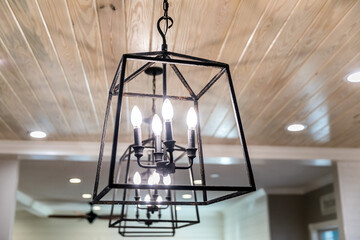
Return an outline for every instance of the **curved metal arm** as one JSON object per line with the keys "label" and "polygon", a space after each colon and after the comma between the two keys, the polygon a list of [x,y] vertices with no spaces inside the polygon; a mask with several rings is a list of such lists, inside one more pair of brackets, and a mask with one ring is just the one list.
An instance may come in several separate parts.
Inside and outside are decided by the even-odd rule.
{"label": "curved metal arm", "polygon": [[137,162],[140,167],[144,168],[148,168],[153,169],[151,168],[156,168],[156,165],[143,165],[140,160],[141,157],[137,157]]}

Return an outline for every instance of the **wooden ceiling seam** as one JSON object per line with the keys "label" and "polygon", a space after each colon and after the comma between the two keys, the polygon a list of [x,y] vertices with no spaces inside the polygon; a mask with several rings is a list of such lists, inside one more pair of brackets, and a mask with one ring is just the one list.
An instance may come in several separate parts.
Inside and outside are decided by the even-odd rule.
{"label": "wooden ceiling seam", "polygon": [[[244,56],[244,55],[247,50],[247,46],[249,46],[251,41],[252,41],[253,37],[256,33],[260,24],[262,21],[264,15],[270,5],[269,1],[264,10],[260,15],[260,17],[257,21],[257,23],[247,42],[247,43],[243,49],[242,54],[240,55]],[[239,8],[242,2],[238,2],[237,7],[233,14],[233,17],[229,24],[227,29],[225,32],[222,45],[224,46],[227,40],[226,36],[230,30],[234,27],[235,18],[237,17]],[[218,103],[206,114],[203,126],[205,130],[208,128],[209,123],[212,116],[217,109],[220,103]],[[228,90],[227,88],[223,86],[223,87],[218,89],[218,94],[219,96],[223,96]],[[210,73],[209,79],[214,75],[217,70],[215,70]],[[220,56],[221,47],[217,55],[220,60],[221,54]],[[211,133],[209,133],[213,136],[215,136],[216,132],[216,130]],[[222,116],[222,123],[226,118],[226,116]],[[236,68],[232,71],[234,73]],[[234,84],[236,84],[235,81]]]}
{"label": "wooden ceiling seam", "polygon": [[221,56],[225,47],[227,41],[230,36],[231,32],[231,30],[233,27],[235,23],[236,17],[237,16],[240,9],[241,3],[245,2],[243,0],[239,0],[238,3],[237,7],[233,16],[231,22],[227,28],[225,37],[224,38],[221,45],[219,52],[214,60],[216,61],[220,61]]}
{"label": "wooden ceiling seam", "polygon": [[[70,24],[72,26],[70,27],[72,34],[73,40],[76,46],[75,48],[76,50],[77,56],[78,56],[80,60],[81,70],[83,74],[87,92],[88,92],[92,110],[93,110],[94,115],[96,123],[98,127],[98,129],[101,129],[100,123],[95,105],[93,96],[89,83],[86,71],[85,70],[84,65],[81,54],[79,48],[74,29],[73,24]],[[65,4],[66,12],[67,17],[70,22],[71,23],[73,23],[66,0],[65,0]]]}
{"label": "wooden ceiling seam", "polygon": [[[327,125],[326,125],[319,129],[315,132],[313,133],[315,134],[325,128],[335,124],[336,123],[340,120],[343,120],[344,115],[340,114],[342,115],[339,116]],[[343,98],[343,101],[336,103],[338,104],[334,107],[341,105],[345,102],[345,100],[349,99],[355,95],[356,95],[357,91],[356,90],[358,89],[354,88],[354,90],[352,94],[346,96],[344,100]],[[348,134],[353,135],[353,129],[350,128],[344,132],[341,133],[344,137],[345,135],[348,140],[349,136]],[[360,102],[359,104],[354,105],[351,107],[340,113],[348,112],[360,106]],[[315,121],[312,125],[321,120],[326,116],[323,115],[322,117]],[[360,53],[353,58],[354,59],[356,58],[359,59]],[[328,136],[326,135],[317,141],[319,142],[324,138]],[[329,98],[337,92],[333,91],[335,92],[330,96],[327,98]],[[342,140],[338,140],[340,141],[345,140],[341,138]],[[360,34],[360,32],[357,33]],[[339,79],[338,77],[337,79]],[[344,67],[345,69],[345,66]]]}
{"label": "wooden ceiling seam", "polygon": [[[263,111],[267,110],[265,108],[264,107]],[[274,117],[273,112],[271,117]],[[266,126],[263,126],[263,130],[265,127]],[[316,52],[315,50],[318,50],[316,49],[313,51]],[[331,34],[331,30],[330,33],[328,34]],[[309,58],[311,56],[310,54]],[[271,100],[274,101],[274,100],[275,99]],[[304,63],[306,62],[305,60]],[[254,123],[253,121],[252,124]],[[270,105],[269,103],[268,105]],[[319,47],[320,47],[320,46],[319,45]]]}
{"label": "wooden ceiling seam", "polygon": [[[11,0],[9,4],[20,26],[21,27],[30,47],[49,85],[49,86],[57,101],[62,107],[61,109],[69,125],[70,129],[69,135],[76,137],[84,133],[86,130],[83,122],[79,121],[79,110],[76,103],[74,101],[74,97],[69,88],[69,83],[65,74],[64,76],[64,71],[62,63],[59,61],[58,54],[54,46],[53,40],[49,37],[49,33],[46,25],[44,25],[43,20],[35,1],[31,2],[18,2]],[[54,73],[61,74],[58,77]]]}
{"label": "wooden ceiling seam", "polygon": [[53,41],[52,36],[51,36],[47,25],[43,16],[43,14],[39,6],[38,0],[35,0],[35,2],[36,6],[41,18],[42,22],[43,25],[48,37],[52,48],[58,64],[59,64],[61,72],[66,84],[67,90],[68,90],[70,94],[71,100],[75,108],[75,110],[77,114],[77,118],[79,119],[83,129],[86,129],[85,125],[84,120],[83,120],[79,110],[78,105],[74,97],[73,91],[72,90],[70,86],[68,78],[64,70],[63,64],[61,62],[56,48]]}
{"label": "wooden ceiling seam", "polygon": [[[300,35],[300,39],[305,33],[309,29],[308,26],[310,26],[317,17],[323,8],[327,1],[323,1],[318,8],[313,8],[313,14],[308,16],[309,22],[301,25],[306,27],[304,27],[304,33],[301,29]],[[250,79],[246,81],[245,86],[243,86],[242,90],[239,94],[239,100],[242,100],[245,93],[250,90],[248,89],[250,84],[254,84],[255,80],[251,80],[254,76],[254,72],[256,72],[262,66],[263,60],[257,64],[256,69],[253,70]],[[299,42],[299,38],[295,38],[295,42],[290,42],[289,47],[286,53],[288,58]],[[279,79],[278,75],[282,73],[281,71],[281,67],[286,61],[286,57],[281,61],[279,66],[275,67],[274,71],[275,75],[274,79]],[[292,10],[288,19],[284,23],[281,29],[283,30],[285,26],[288,27],[289,19],[292,18],[295,9],[300,7],[301,0],[300,2],[299,0]],[[249,109],[254,107],[251,102],[245,102],[243,101],[240,105],[240,107],[244,106],[243,113],[247,114]],[[268,91],[267,86],[264,86],[262,90],[260,88],[260,93],[257,94],[257,96],[262,96],[264,99],[264,92]],[[301,8],[306,8],[306,2],[304,1],[305,6],[301,6]],[[295,19],[293,19],[293,24],[297,24]],[[267,55],[272,49],[268,48]],[[268,102],[264,101],[265,105],[268,105]],[[266,109],[266,107],[262,106],[262,110]],[[251,124],[255,121],[252,121],[248,127],[250,128]],[[280,89],[286,85],[282,84]],[[256,115],[260,115],[258,113],[254,116],[256,120]],[[269,84],[274,84],[270,82],[266,82]],[[275,93],[274,92],[275,96],[279,93]],[[272,46],[275,44],[273,41]]]}
{"label": "wooden ceiling seam", "polygon": [[2,118],[6,123],[7,126],[15,133],[17,137],[24,140],[27,130],[23,122],[18,122],[16,118],[11,110],[3,101],[0,97],[0,111]]}
{"label": "wooden ceiling seam", "polygon": [[[271,4],[271,1],[268,1],[268,2],[258,21],[247,42],[242,52],[237,61],[237,62],[233,68],[232,72],[235,73],[238,67],[242,61],[243,58],[246,52],[252,41],[254,36],[259,28],[261,23],[262,23],[262,19],[263,19],[267,11]],[[300,1],[302,0],[298,0]]]}
{"label": "wooden ceiling seam", "polygon": [[[304,116],[302,120],[298,120],[301,122],[305,122],[305,119],[309,117],[308,116],[314,112],[324,104],[326,104],[326,100],[327,100],[333,96],[341,86],[340,86],[334,90],[332,94],[328,95],[323,101],[323,102],[316,107],[305,116]],[[323,115],[321,116],[319,116],[319,118],[307,126],[309,128],[315,124],[320,121],[325,117],[326,117],[329,112],[331,112],[331,109],[329,109],[329,111]],[[338,72],[340,72],[348,66],[353,60],[358,58],[360,55],[360,54],[358,54],[353,57],[353,58],[349,60],[348,64],[346,64],[342,67],[340,68]],[[342,102],[351,97],[357,92],[355,91],[354,90],[353,94],[347,96],[343,101],[339,102],[338,102],[336,106],[342,104]],[[327,125],[326,125],[317,130],[312,134],[317,135],[315,134],[320,131],[325,127],[329,125]],[[314,95],[319,93],[326,85],[325,83],[318,91],[314,93]],[[332,79],[341,79],[341,77],[337,76],[340,74],[336,74]],[[319,139],[317,142],[321,142],[321,139],[325,138],[327,136],[323,136],[325,137]],[[313,76],[308,80],[311,81],[314,76]],[[332,124],[336,122],[337,121],[332,121]],[[302,106],[307,103],[305,103],[300,106]],[[338,52],[339,52],[342,50],[340,49]],[[325,66],[322,68],[325,69]],[[360,32],[358,33],[359,35],[360,33]],[[293,112],[296,113],[296,111]]]}
{"label": "wooden ceiling seam", "polygon": [[[43,113],[46,117],[47,118],[43,120],[46,121],[52,122],[47,113],[40,102],[40,101],[37,96],[34,92],[32,88],[27,79],[23,74],[15,60],[9,51],[9,50],[3,41],[1,37],[0,38],[0,43],[3,47],[7,54],[10,59],[11,57],[11,63],[16,69],[18,73],[19,74],[20,74],[21,81],[23,81],[28,88],[31,93],[32,96],[38,104],[38,106]],[[54,124],[55,123],[51,123],[52,127],[50,130],[48,127],[44,126],[42,127],[45,129],[53,133],[58,134],[58,130],[53,126]],[[1,74],[4,80],[8,82],[12,89],[14,89],[11,85],[7,80],[5,76],[2,75],[4,74],[0,71]],[[21,99],[20,101],[23,106],[24,106],[26,110],[27,108],[24,103],[25,102]],[[17,94],[16,90],[15,92],[14,90],[15,94]],[[34,119],[34,116],[31,117]],[[33,114],[29,112],[31,115]],[[20,99],[19,95],[18,98]],[[42,128],[38,128],[41,129],[43,129]]]}
{"label": "wooden ceiling seam", "polygon": [[[246,52],[250,45],[250,41],[252,40],[256,33],[256,32],[260,27],[260,25],[262,21],[270,7],[270,2],[272,1],[269,1],[260,18],[252,34],[247,43],[246,47],[242,53],[240,57],[233,70],[233,74],[234,72],[236,75],[236,71],[240,65]],[[300,4],[301,0],[298,0],[294,6],[293,7],[288,16],[286,21],[282,24],[281,29],[287,24],[288,20],[292,15],[297,6]],[[239,91],[236,93],[238,97],[238,103],[241,111],[241,94],[243,91],[243,89],[249,84],[249,81],[245,82],[245,87],[241,89],[239,94]],[[237,128],[235,123],[234,122],[233,126],[226,136],[226,138],[229,138],[233,131],[237,131]],[[266,53],[262,58],[262,62],[265,58],[265,57],[270,50],[274,44],[273,41],[272,42],[267,49],[265,53]],[[234,84],[235,89],[239,89],[237,88],[236,87],[236,81]],[[276,35],[274,39],[278,39],[276,37]],[[257,66],[261,65],[259,63]]]}
{"label": "wooden ceiling seam", "polygon": [[[335,147],[359,147],[360,99],[358,84],[345,82],[347,74],[359,70],[360,50],[360,21],[358,17],[360,2],[355,0],[344,1],[336,0],[237,0],[215,1],[170,0],[169,14],[176,23],[167,36],[169,50],[228,63],[231,69],[235,90],[248,144]],[[20,2],[16,0],[0,1],[0,88],[3,92],[0,97],[0,124],[1,138],[30,140],[29,131],[38,128],[48,133],[48,140],[75,141],[99,139],[109,86],[122,54],[128,52],[141,52],[159,50],[162,40],[156,30],[156,21],[163,13],[162,0],[62,0],[58,1],[42,0]],[[205,106],[200,106],[200,120],[205,144],[233,144],[238,134],[231,108],[224,102],[229,98],[222,77],[219,85],[212,89],[219,99],[207,96],[201,99]],[[133,104],[140,105],[145,115],[149,115],[150,103],[125,98],[123,109],[121,139],[131,141],[130,111]],[[205,83],[212,74],[211,69],[193,69],[184,67],[184,76],[196,88]],[[285,127],[294,122],[300,122],[308,126],[302,133],[288,133]],[[151,87],[150,81],[140,80],[128,86],[129,92]],[[180,118],[185,108],[176,105],[176,118]],[[175,82],[172,90],[180,94],[183,90]],[[182,124],[174,133],[179,136],[183,135]],[[116,110],[116,101],[112,101],[111,112]],[[136,69],[136,64],[127,66],[128,70]],[[115,120],[111,117],[110,129]],[[170,70],[169,78],[175,75]],[[141,78],[151,79],[144,74]]]}
{"label": "wooden ceiling seam", "polygon": [[[0,126],[5,126],[5,128],[13,135],[4,135],[3,138],[4,139],[11,139],[15,140],[20,138],[18,134],[8,125],[9,124],[5,122],[1,115],[0,118]],[[2,128],[1,127],[2,131],[0,131],[0,135],[3,135],[3,133],[4,129]]]}
{"label": "wooden ceiling seam", "polygon": [[[98,26],[98,30],[97,33],[100,40],[100,49],[102,57],[102,61],[104,68],[104,77],[106,89],[108,91],[106,91],[108,94],[109,90],[108,77],[107,68],[106,68],[104,52],[103,47],[103,43],[101,31],[101,26],[100,26],[98,10],[95,0],[92,0],[95,13],[96,17],[96,25]],[[114,125],[114,117],[113,108],[110,108],[110,117],[112,125],[113,127]]]}
{"label": "wooden ceiling seam", "polygon": [[[291,76],[294,77],[295,73],[297,73],[301,68],[307,61],[310,58],[320,49],[322,45],[332,33],[336,28],[336,26],[335,26],[332,31],[329,32],[327,36],[326,35],[313,51],[309,55]],[[259,118],[260,118],[263,113],[266,109],[266,107],[264,107],[255,118],[252,123],[253,125],[254,123]],[[278,94],[269,102],[267,106],[268,106],[273,102],[275,101],[276,97],[282,90],[283,88],[284,90],[285,85],[283,85],[278,92]],[[271,120],[276,117],[278,113],[281,109],[279,109],[279,110],[277,113],[273,114],[271,119],[270,120],[268,119],[269,124]],[[337,26],[341,22],[343,18],[338,22]],[[305,35],[305,31],[301,38],[302,39]],[[263,126],[262,129],[264,129],[268,126]],[[287,104],[284,104],[282,107],[284,108]],[[317,20],[315,19],[314,19],[313,23]],[[290,79],[289,79],[288,83],[292,80]],[[283,63],[281,66],[284,64],[284,60]],[[251,125],[248,127],[251,128]],[[305,86],[306,85],[302,86],[305,87]],[[294,47],[293,50],[295,47],[294,45]]]}
{"label": "wooden ceiling seam", "polygon": [[[303,119],[305,119],[312,113],[318,109],[323,103],[333,95],[336,93],[336,89],[333,93],[325,98],[324,101],[315,108],[306,116],[305,115]],[[319,117],[319,118],[309,125],[307,125],[307,128],[310,128],[319,121],[320,121],[325,117],[327,113],[323,115]],[[325,127],[328,127],[328,125],[326,125],[311,134],[317,135],[315,134],[320,131]],[[347,96],[343,101],[353,96],[356,92],[355,90],[353,93],[353,94]],[[359,57],[360,55],[360,53],[355,56],[349,62]],[[333,79],[339,79],[339,78],[338,74],[334,76]],[[328,136],[326,135],[319,139],[317,142],[321,142],[321,138],[322,139]],[[344,65],[339,71],[339,72],[343,69],[345,69],[347,65]],[[344,102],[338,102],[336,106],[340,105]],[[333,124],[338,121],[335,120],[335,122],[333,119],[332,123],[328,123],[331,124]],[[299,120],[300,122],[304,122],[304,120]],[[319,89],[316,93],[320,92],[320,90]],[[302,140],[300,143],[304,143]],[[277,138],[275,141],[278,140]],[[326,85],[322,86],[325,87],[325,86]],[[328,110],[331,111],[331,109]],[[360,35],[360,32],[359,33]]]}
{"label": "wooden ceiling seam", "polygon": [[[151,27],[150,27],[149,36],[150,36],[149,39],[150,39],[149,42],[148,50],[149,52],[152,51],[152,47],[153,33],[154,35],[153,29],[155,28]],[[155,10],[155,0],[153,0],[153,4],[151,5],[153,5],[152,12],[151,22],[150,26],[153,26],[154,26]]]}
{"label": "wooden ceiling seam", "polygon": [[38,68],[38,69],[46,83],[46,84],[50,91],[49,92],[52,97],[55,101],[55,103],[58,109],[60,114],[63,119],[63,121],[68,129],[68,130],[72,130],[57,100],[53,91],[50,87],[49,83],[39,63],[35,56],[31,47],[29,44],[27,39],[16,17],[9,4],[8,0],[5,1],[5,2],[10,12],[17,27],[23,38],[27,48],[33,58],[35,63]]}
{"label": "wooden ceiling seam", "polygon": [[[219,62],[222,55],[224,49],[232,30],[237,16],[240,9],[241,3],[245,2],[241,0],[239,0],[237,5],[236,10],[235,10],[230,23],[227,27],[226,33],[222,41],[222,43],[216,58],[215,60]],[[215,130],[214,132],[214,136],[215,136],[218,130],[223,124],[228,114],[226,114],[221,121],[221,122]],[[213,70],[208,77],[208,79],[212,79],[210,78],[215,75],[215,70]],[[206,126],[206,122],[207,122],[206,120],[205,124]],[[212,110],[215,110],[215,106],[214,109]],[[210,114],[209,116],[211,116]],[[227,134],[226,135],[227,137]]]}
{"label": "wooden ceiling seam", "polygon": [[[100,119],[103,119],[106,102],[107,88],[105,82],[107,83],[108,79],[106,79],[104,58],[103,53],[101,36],[99,35],[100,31],[100,27],[98,20],[97,11],[93,1],[65,1],[67,8],[67,12],[69,13],[77,45],[76,46],[78,52],[79,52],[82,65],[88,81],[86,83],[91,91],[92,100],[95,106],[97,116],[101,125]],[[113,119],[108,123],[113,124]]]}
{"label": "wooden ceiling seam", "polygon": [[[354,60],[356,60],[355,63],[360,55],[360,53],[358,53],[351,59],[350,59],[348,63],[342,66],[333,78],[335,79],[339,79],[339,77],[338,75],[341,70],[346,68],[347,64],[349,64]],[[315,132],[312,133],[315,134],[320,131],[325,127],[331,125],[332,125],[337,122],[337,120],[333,120],[327,125],[322,127]],[[315,124],[320,121],[325,117],[327,116],[323,115],[308,126],[309,127],[313,126]],[[345,42],[348,43],[354,38],[360,34],[360,31],[353,35],[353,38],[347,38],[349,39]],[[336,53],[341,53],[343,49],[346,45],[343,46],[343,47],[339,49]],[[336,59],[336,55],[335,55],[325,64],[328,64],[331,60]],[[355,105],[350,108],[345,110],[348,111],[354,108],[357,105]],[[337,102],[335,106],[340,105],[344,102]],[[331,112],[334,108],[331,108],[327,113]],[[346,99],[347,99],[353,95],[349,95],[351,96],[347,96]],[[326,71],[326,69],[327,68],[323,67],[324,71]],[[359,37],[358,43],[360,43],[360,39]],[[340,116],[336,119],[340,119],[341,115]],[[356,92],[355,90],[353,94],[357,93]],[[351,46],[354,44],[348,44]],[[327,97],[328,99],[331,95]],[[336,90],[335,92],[332,94],[335,94]],[[311,113],[312,112],[308,113],[311,114]]]}
{"label": "wooden ceiling seam", "polygon": [[[28,115],[24,118],[30,118],[32,123],[31,125],[32,125],[36,128],[30,128],[30,130],[24,122],[26,131],[40,129],[39,125],[38,124],[28,110],[24,105],[19,97],[12,87],[0,71],[0,81],[4,82],[6,86],[9,89],[5,89],[6,94],[7,93],[11,93],[19,104],[20,105],[16,104],[17,105],[16,109],[20,109],[21,114]],[[21,122],[18,118],[14,116],[14,117],[21,125]],[[13,99],[9,100],[9,101],[13,102]],[[3,100],[0,100],[4,102],[5,100],[6,99]],[[5,93],[1,95],[5,95]],[[0,85],[1,87],[1,82]],[[7,105],[9,104],[4,104]],[[12,112],[13,113],[14,109]]]}

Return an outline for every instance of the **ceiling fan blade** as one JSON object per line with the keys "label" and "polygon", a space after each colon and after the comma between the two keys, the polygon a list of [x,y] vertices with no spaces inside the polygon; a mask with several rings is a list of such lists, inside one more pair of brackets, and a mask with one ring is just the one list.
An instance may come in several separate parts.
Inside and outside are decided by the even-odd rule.
{"label": "ceiling fan blade", "polygon": [[52,218],[57,218],[70,219],[74,219],[78,218],[82,219],[86,219],[88,217],[85,215],[50,215],[47,217]]}

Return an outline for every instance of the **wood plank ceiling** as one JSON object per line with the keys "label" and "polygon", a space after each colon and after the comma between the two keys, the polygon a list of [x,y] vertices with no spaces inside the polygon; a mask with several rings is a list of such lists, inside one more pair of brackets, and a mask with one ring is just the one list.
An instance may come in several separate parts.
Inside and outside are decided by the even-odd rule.
{"label": "wood plank ceiling", "polygon": [[[250,144],[309,146],[360,147],[360,85],[343,81],[346,75],[360,68],[360,1],[351,0],[170,0],[169,14],[176,21],[168,36],[169,50],[225,62],[230,64],[247,139]],[[28,131],[38,129],[47,132],[50,140],[88,140],[99,141],[107,98],[107,91],[121,55],[128,52],[139,52],[159,50],[161,43],[154,24],[162,12],[162,1],[158,0],[0,0],[0,139],[29,139]],[[205,128],[211,142],[228,143],[236,133],[234,121],[230,121],[228,112],[215,102],[210,104]],[[299,133],[290,133],[285,130],[286,125],[294,122],[299,122],[307,125],[307,129]]]}

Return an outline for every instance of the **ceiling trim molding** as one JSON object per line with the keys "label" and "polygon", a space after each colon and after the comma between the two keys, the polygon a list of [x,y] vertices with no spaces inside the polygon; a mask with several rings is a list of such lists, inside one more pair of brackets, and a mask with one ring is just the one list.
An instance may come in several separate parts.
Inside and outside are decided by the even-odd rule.
{"label": "ceiling trim molding", "polygon": [[[100,142],[74,142],[52,141],[22,141],[0,140],[0,155],[16,155],[21,159],[46,159],[51,160],[52,158],[61,157],[69,160],[90,161],[96,160],[99,152]],[[360,161],[360,148],[331,148],[309,147],[268,146],[249,146],[249,152],[252,159],[287,160],[303,160],[328,159],[338,161]],[[206,153],[206,157],[210,158],[219,157],[225,157],[241,159],[241,148],[237,145],[204,145],[203,148]],[[105,144],[104,156],[108,158],[111,151],[111,143]],[[129,143],[118,144],[119,151],[125,150]]]}
{"label": "ceiling trim molding", "polygon": [[303,195],[318,189],[334,182],[334,179],[332,175],[327,175],[315,181],[311,182],[311,184],[299,187],[276,188],[266,188],[265,190],[268,195]]}

